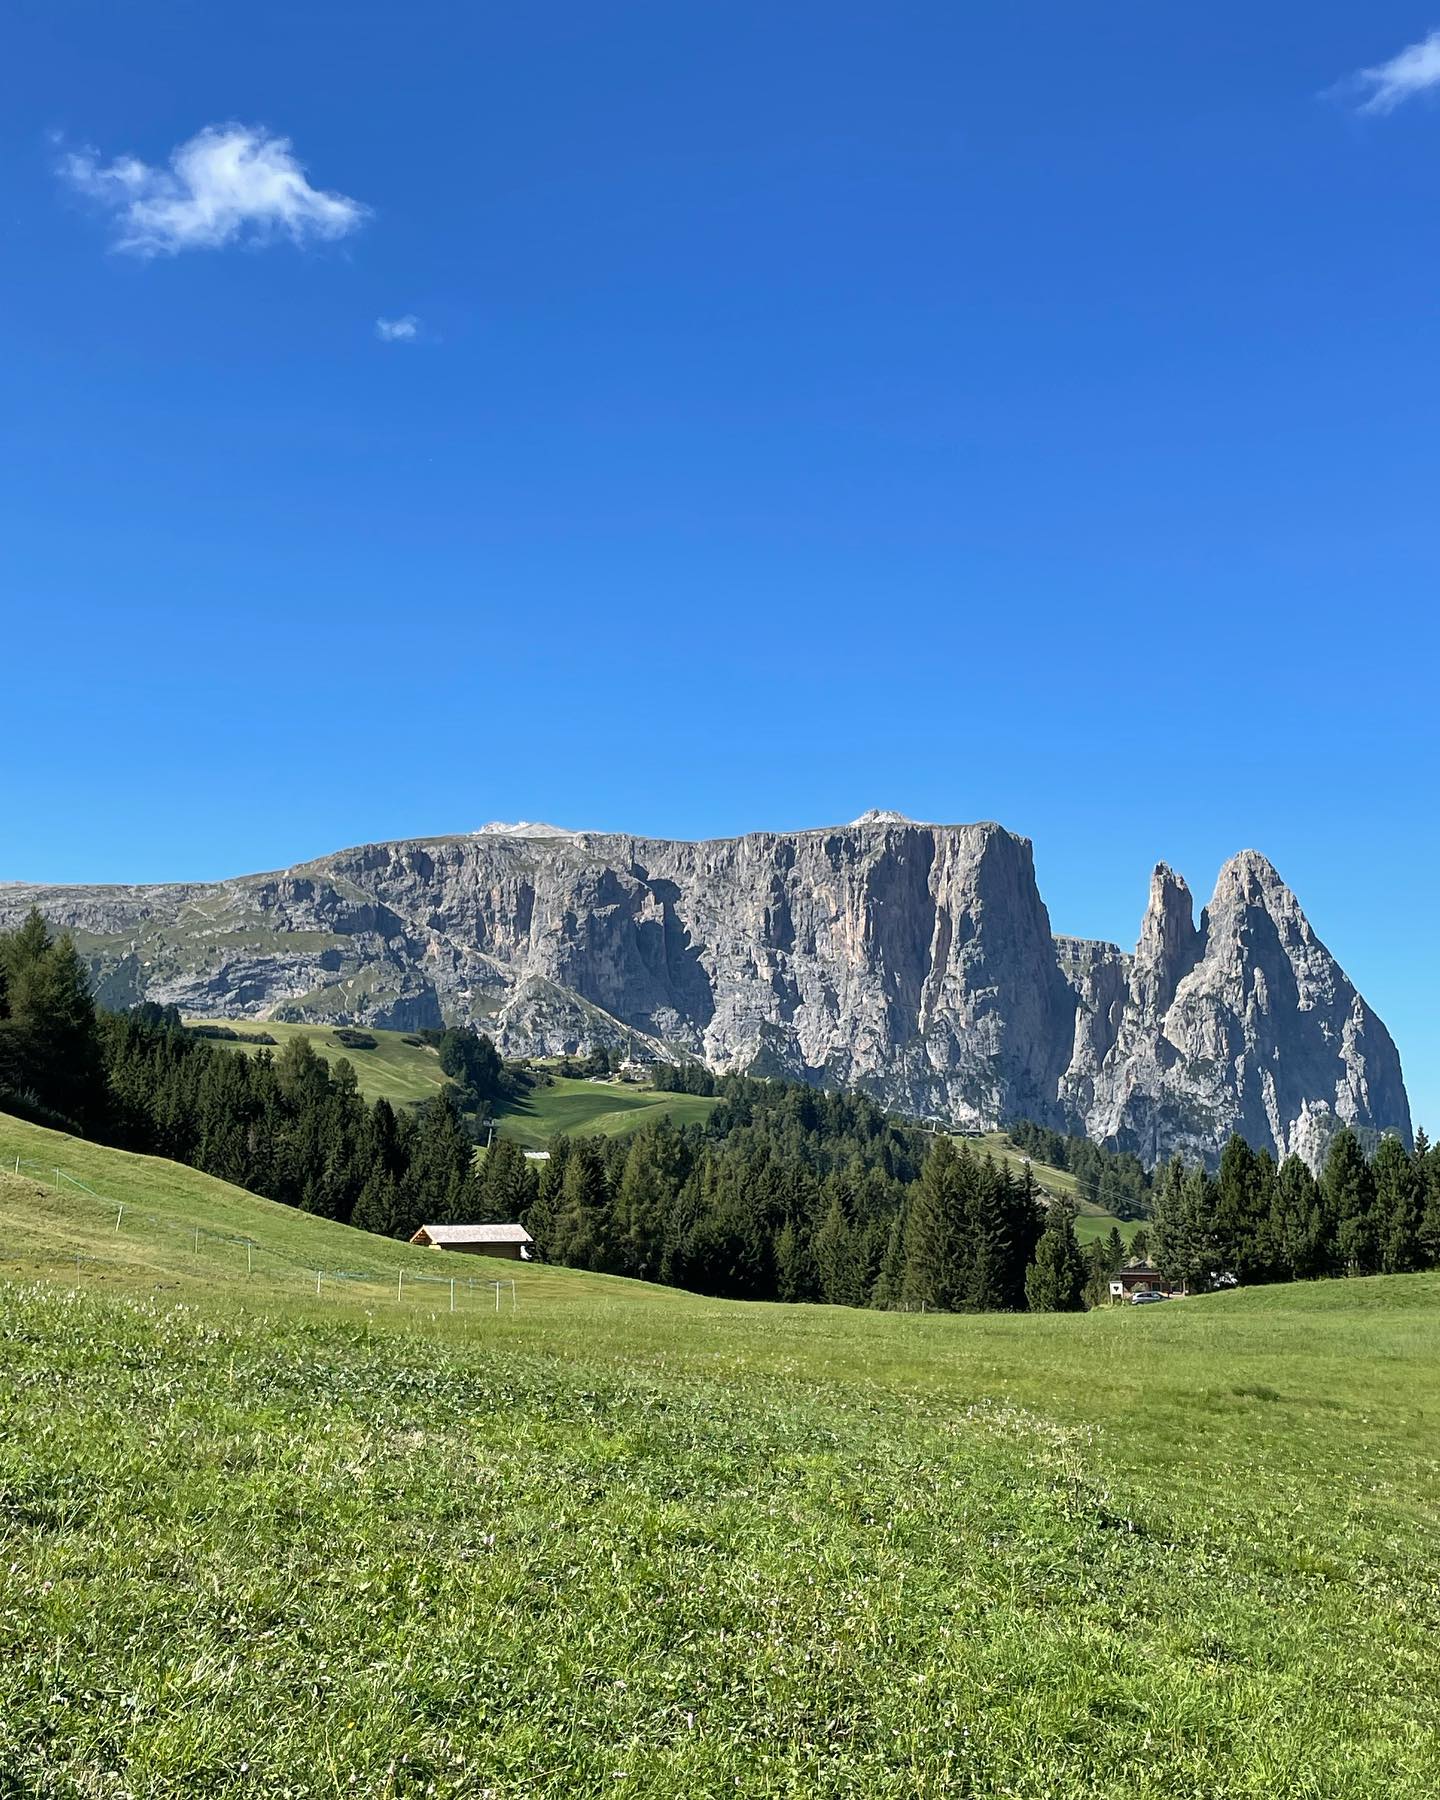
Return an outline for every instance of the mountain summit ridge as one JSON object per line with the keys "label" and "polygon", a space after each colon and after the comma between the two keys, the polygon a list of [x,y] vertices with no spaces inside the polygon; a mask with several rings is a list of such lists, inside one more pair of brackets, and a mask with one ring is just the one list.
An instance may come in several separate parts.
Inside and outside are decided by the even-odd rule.
{"label": "mountain summit ridge", "polygon": [[75,933],[107,1004],[157,999],[196,1017],[273,1017],[401,1027],[470,1023],[491,1033],[508,1055],[570,1053],[597,1043],[632,1044],[650,1054],[864,1089],[896,1109],[975,1129],[1023,1116],[1083,1131],[1155,1161],[1177,1150],[1213,1160],[1231,1131],[1315,1162],[1338,1124],[1410,1134],[1409,1109],[1396,1048],[1266,858],[1248,849],[1227,860],[1197,924],[1190,887],[1164,863],[1157,864],[1136,950],[1055,934],[1035,879],[1031,842],[994,823],[934,826],[878,810],[849,825],[691,842],[523,825],[467,835],[361,845],[277,872],[212,883],[83,888],[0,888],[0,926],[33,905]]}

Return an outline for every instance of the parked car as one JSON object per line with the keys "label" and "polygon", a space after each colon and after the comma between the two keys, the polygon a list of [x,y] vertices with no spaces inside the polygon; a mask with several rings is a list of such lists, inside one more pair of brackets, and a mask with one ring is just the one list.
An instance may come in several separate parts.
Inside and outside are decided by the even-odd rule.
{"label": "parked car", "polygon": [[1140,1290],[1132,1294],[1129,1298],[1129,1305],[1146,1304],[1165,1301],[1169,1299],[1168,1295],[1153,1290]]}

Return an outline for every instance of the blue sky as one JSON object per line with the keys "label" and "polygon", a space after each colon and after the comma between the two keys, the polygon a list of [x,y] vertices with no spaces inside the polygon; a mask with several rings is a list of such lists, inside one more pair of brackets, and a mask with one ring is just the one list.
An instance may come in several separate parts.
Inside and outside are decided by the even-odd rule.
{"label": "blue sky", "polygon": [[6,232],[0,553],[7,666],[0,875],[46,881],[204,877],[271,867],[363,839],[468,829],[497,816],[690,836],[839,821],[877,804],[944,821],[992,817],[1030,836],[1056,928],[1132,943],[1155,859],[1180,867],[1204,902],[1222,858],[1248,844],[1266,851],[1399,1041],[1418,1120],[1440,1127],[1435,690],[1440,356],[1440,5],[1242,7],[664,4],[115,6],[20,0],[6,27],[0,209]]}

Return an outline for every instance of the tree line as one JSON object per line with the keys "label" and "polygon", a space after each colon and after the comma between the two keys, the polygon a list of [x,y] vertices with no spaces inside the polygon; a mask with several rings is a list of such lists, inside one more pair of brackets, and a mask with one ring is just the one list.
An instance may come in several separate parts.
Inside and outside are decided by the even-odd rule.
{"label": "tree line", "polygon": [[[1117,1230],[1080,1250],[1068,1201],[1043,1208],[1029,1172],[894,1119],[863,1095],[691,1069],[675,1072],[676,1091],[708,1090],[719,1102],[701,1123],[657,1122],[624,1139],[558,1138],[540,1162],[503,1137],[478,1156],[467,1110],[488,1111],[523,1079],[476,1033],[445,1032],[437,1046],[452,1084],[414,1109],[364,1101],[348,1058],[326,1063],[304,1038],[250,1055],[186,1031],[174,1010],[147,1004],[122,1015],[96,1012],[83,960],[34,913],[14,932],[0,935],[0,1109],[194,1166],[266,1197],[388,1236],[409,1237],[421,1223],[523,1221],[545,1260],[733,1297],[931,1310],[1070,1310],[1100,1299],[1126,1250]],[[1319,1180],[1294,1156],[1280,1165],[1234,1138],[1213,1175],[1175,1160],[1154,1185],[1154,1217],[1129,1254],[1148,1250],[1163,1273],[1190,1288],[1427,1267],[1440,1263],[1440,1155],[1421,1139],[1414,1153],[1387,1137],[1368,1160],[1353,1133],[1339,1133]],[[1128,1162],[1101,1151],[1110,1166],[1128,1179]]]}
{"label": "tree line", "polygon": [[[545,1259],[732,1296],[950,1310],[1024,1307],[1028,1274],[1046,1223],[1030,1176],[893,1120],[866,1097],[736,1076],[706,1082],[720,1101],[702,1124],[653,1124],[627,1140],[559,1139],[538,1165],[504,1137],[479,1157],[461,1107],[502,1097],[507,1076],[488,1041],[441,1043],[442,1062],[456,1083],[412,1110],[364,1102],[348,1058],[326,1063],[304,1038],[250,1055],[187,1032],[174,1009],[147,1004],[122,1015],[96,1012],[83,960],[34,913],[16,932],[0,936],[0,1105],[129,1149],[168,1156],[277,1201],[386,1235],[407,1237],[422,1223],[521,1220]],[[1070,1304],[1065,1294],[1041,1283],[1030,1304]]]}
{"label": "tree line", "polygon": [[1026,1280],[1046,1223],[1033,1180],[942,1136],[932,1142],[894,1123],[860,1095],[822,1094],[803,1086],[728,1078],[725,1085],[742,1085],[701,1124],[653,1123],[625,1139],[557,1138],[541,1171],[526,1223],[547,1261],[667,1283],[718,1296],[926,1310],[1017,1310],[1027,1305]]}
{"label": "tree line", "polygon": [[1393,1135],[1382,1137],[1369,1158],[1356,1134],[1346,1127],[1332,1138],[1318,1179],[1299,1156],[1289,1155],[1278,1166],[1268,1150],[1255,1151],[1238,1135],[1229,1139],[1214,1175],[1175,1158],[1165,1168],[1156,1186],[1148,1246],[1154,1263],[1168,1278],[1196,1292],[1227,1285],[1247,1285],[1331,1276],[1406,1272],[1440,1266],[1440,1151],[1420,1133],[1411,1152]]}

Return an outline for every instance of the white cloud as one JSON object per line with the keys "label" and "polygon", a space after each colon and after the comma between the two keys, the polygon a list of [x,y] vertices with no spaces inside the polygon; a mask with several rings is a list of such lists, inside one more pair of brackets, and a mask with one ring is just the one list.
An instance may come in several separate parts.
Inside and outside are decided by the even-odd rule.
{"label": "white cloud", "polygon": [[414,314],[408,314],[395,319],[377,318],[375,325],[376,336],[383,342],[412,342],[418,339],[420,328],[420,322]]}
{"label": "white cloud", "polygon": [[1386,113],[1413,96],[1440,86],[1440,30],[1435,30],[1421,41],[1404,49],[1386,63],[1359,72],[1346,87],[1365,91],[1367,96],[1358,109],[1365,113]]}
{"label": "white cloud", "polygon": [[168,168],[155,167],[129,155],[103,165],[93,150],[69,153],[60,164],[60,174],[115,215],[117,249],[146,257],[238,243],[261,243],[283,235],[295,243],[341,238],[361,225],[370,210],[354,199],[311,186],[287,138],[270,135],[265,129],[232,124],[208,126],[170,153]]}

